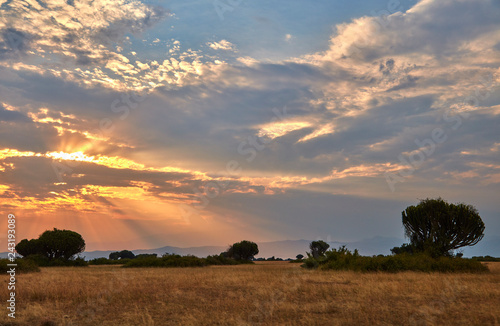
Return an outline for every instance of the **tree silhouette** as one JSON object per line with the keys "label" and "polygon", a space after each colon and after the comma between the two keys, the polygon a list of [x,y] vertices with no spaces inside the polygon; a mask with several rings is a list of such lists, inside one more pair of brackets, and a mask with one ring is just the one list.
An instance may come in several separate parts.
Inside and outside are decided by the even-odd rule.
{"label": "tree silhouette", "polygon": [[414,251],[421,251],[426,252],[434,256],[447,256],[452,255],[453,250],[466,246],[472,246],[476,244],[483,238],[485,226],[479,215],[477,210],[474,206],[461,203],[457,204],[450,204],[441,198],[433,199],[427,198],[415,206],[409,206],[402,213],[402,222],[405,229],[405,234],[409,239]]}
{"label": "tree silhouette", "polygon": [[109,255],[109,259],[112,260],[118,260],[120,257],[120,252],[111,252]]}
{"label": "tree silhouette", "polygon": [[311,254],[314,258],[318,258],[322,256],[323,256],[330,246],[327,243],[322,240],[317,240],[319,241],[314,241],[310,243],[310,246]]}
{"label": "tree silhouette", "polygon": [[244,240],[243,241],[236,243],[229,247],[227,254],[228,257],[238,260],[249,260],[253,259],[255,255],[259,254],[258,246],[255,242]]}
{"label": "tree silhouette", "polygon": [[119,252],[113,252],[109,254],[109,259],[112,260],[124,259],[127,258],[132,259],[136,257],[134,253],[128,250],[123,250]]}
{"label": "tree silhouette", "polygon": [[57,259],[61,259],[68,260],[85,249],[85,242],[81,235],[73,231],[67,230],[60,230],[55,228],[52,230],[48,230],[41,234],[38,239],[27,240],[27,239],[20,241],[15,250],[24,257],[35,254],[40,254],[46,257],[50,260]]}
{"label": "tree silhouette", "polygon": [[41,254],[41,248],[38,239],[30,239],[32,240],[23,239],[17,244],[15,248],[18,254],[23,255],[21,256],[26,257],[30,255]]}

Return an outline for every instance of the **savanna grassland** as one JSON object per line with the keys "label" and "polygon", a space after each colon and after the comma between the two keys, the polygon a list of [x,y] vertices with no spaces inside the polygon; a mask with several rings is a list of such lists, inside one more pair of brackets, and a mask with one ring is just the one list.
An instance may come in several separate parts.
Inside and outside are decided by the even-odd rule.
{"label": "savanna grassland", "polygon": [[[145,268],[125,269],[118,266],[66,267],[42,268],[42,272],[17,275],[17,319],[8,318],[5,307],[0,317],[0,325],[229,325],[500,325],[500,263],[487,263],[491,273],[469,274],[465,273],[453,274],[412,272],[392,273],[370,273],[306,270],[295,264],[284,262],[264,262],[253,265],[215,266],[199,268]],[[1,298],[7,298],[8,275],[2,275]]]}

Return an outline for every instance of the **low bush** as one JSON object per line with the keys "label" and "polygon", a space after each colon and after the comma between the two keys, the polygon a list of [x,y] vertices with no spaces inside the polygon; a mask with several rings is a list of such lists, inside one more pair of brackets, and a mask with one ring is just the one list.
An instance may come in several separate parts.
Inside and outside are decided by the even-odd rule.
{"label": "low bush", "polygon": [[21,259],[23,260],[32,261],[37,265],[41,267],[48,267],[67,266],[84,267],[88,266],[88,262],[84,260],[84,259],[80,257],[74,258],[68,260],[61,258],[49,260],[46,256],[39,254],[30,255]]}
{"label": "low bush", "polygon": [[500,262],[500,257],[484,256],[475,256],[471,258],[473,259],[472,260],[487,262]]}
{"label": "low bush", "polygon": [[209,265],[230,265],[249,264],[253,264],[253,262],[248,260],[237,260],[223,256],[224,255],[212,255],[214,256],[209,256],[205,258],[204,258],[208,266]]}
{"label": "low bush", "polygon": [[488,268],[476,260],[454,257],[442,257],[436,258],[423,254],[403,254],[388,256],[379,255],[371,257],[361,256],[356,249],[353,253],[344,247],[327,251],[324,256],[316,258],[310,257],[304,260],[302,267],[313,269],[317,268],[324,270],[350,270],[364,272],[374,272],[378,271],[385,272],[417,271],[426,272],[487,272]]}
{"label": "low bush", "polygon": [[0,259],[0,273],[4,274],[12,268],[12,267],[6,265],[11,264],[18,264],[15,268],[16,273],[21,273],[40,272],[39,268],[33,261],[19,258],[14,262],[10,262],[10,260],[8,259]]}
{"label": "low bush", "polygon": [[173,254],[167,254],[160,257],[151,257],[137,258],[129,260],[123,267],[200,267],[212,265],[226,265],[249,264],[254,264],[250,261],[239,261],[219,255],[209,256],[206,258],[200,258],[190,255],[184,256]]}
{"label": "low bush", "polygon": [[110,259],[102,257],[103,258],[96,258],[89,261],[89,265],[122,265],[127,263],[127,262],[131,260],[127,258],[116,260]]}
{"label": "low bush", "polygon": [[293,260],[289,260],[289,263],[303,263],[304,261],[304,259],[297,259]]}
{"label": "low bush", "polygon": [[136,258],[128,261],[123,267],[200,267],[208,265],[204,259],[193,256],[167,255],[165,255],[160,258],[154,257],[150,257]]}

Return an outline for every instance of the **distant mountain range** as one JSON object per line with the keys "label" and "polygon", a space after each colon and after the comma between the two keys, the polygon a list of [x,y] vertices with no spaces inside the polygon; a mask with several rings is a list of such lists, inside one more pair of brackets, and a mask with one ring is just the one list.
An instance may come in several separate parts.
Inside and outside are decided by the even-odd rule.
{"label": "distant mountain range", "polygon": [[[283,240],[285,241],[263,242],[257,243],[259,247],[259,253],[256,257],[268,258],[273,256],[277,258],[294,258],[299,254],[306,255],[306,251],[309,251],[309,245],[312,240]],[[351,243],[333,242],[329,242],[331,248],[337,248],[344,245],[351,249],[357,248],[362,255],[386,254],[390,254],[390,248],[397,246],[403,243],[403,239],[393,238],[376,237],[369,239]],[[183,255],[194,255],[200,257],[205,257],[209,255],[215,255],[227,250],[227,246],[209,246],[182,248],[178,247],[166,246],[155,249],[130,250],[135,254],[155,253],[160,256],[166,253],[173,253]],[[101,257],[108,257],[112,251],[93,251],[81,253],[88,260]]]}
{"label": "distant mountain range", "polygon": [[[369,239],[353,242],[328,242],[331,248],[337,248],[344,245],[351,250],[358,249],[361,255],[368,256],[382,254],[386,255],[390,254],[390,249],[404,243],[405,239],[386,237],[374,237]],[[285,259],[290,258],[294,258],[299,254],[306,255],[306,251],[309,251],[309,245],[312,240],[284,240],[286,241],[262,242],[258,243],[259,249],[259,253],[256,257],[268,258],[273,256]],[[135,254],[155,253],[160,256],[166,253],[173,253],[181,255],[193,255],[201,257],[218,254],[226,250],[228,246],[207,246],[183,248],[170,246],[166,246],[155,249],[148,249],[130,250]],[[485,238],[474,247],[469,247],[463,250],[465,257],[480,256],[484,256],[489,255],[495,257],[500,257],[500,236],[490,236]],[[90,251],[80,254],[88,260],[103,257],[109,257],[110,253],[117,250],[109,250],[105,251]],[[0,253],[1,258],[7,257],[7,252]],[[122,248],[129,250],[131,248]]]}

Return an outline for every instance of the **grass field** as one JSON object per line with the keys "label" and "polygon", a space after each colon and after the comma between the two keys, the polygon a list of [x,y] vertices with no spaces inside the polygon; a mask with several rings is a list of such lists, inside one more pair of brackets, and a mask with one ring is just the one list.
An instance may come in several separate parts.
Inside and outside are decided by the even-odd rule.
{"label": "grass field", "polygon": [[[285,262],[262,262],[255,265],[215,266],[200,268],[148,268],[126,269],[114,266],[42,268],[42,272],[17,275],[17,319],[7,318],[7,309],[3,308],[0,325],[228,325],[500,325],[500,262],[486,263],[492,272],[485,274],[451,274],[407,272],[394,274],[303,270],[299,265]],[[7,298],[7,275],[2,275],[1,298]]]}

